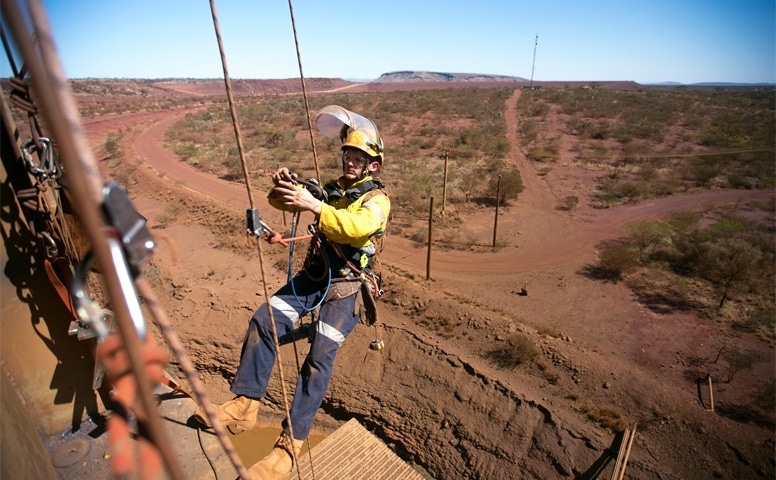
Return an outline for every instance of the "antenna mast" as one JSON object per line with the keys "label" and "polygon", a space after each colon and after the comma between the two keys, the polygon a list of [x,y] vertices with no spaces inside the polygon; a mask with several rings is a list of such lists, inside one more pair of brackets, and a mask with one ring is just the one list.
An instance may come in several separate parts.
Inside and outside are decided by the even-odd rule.
{"label": "antenna mast", "polygon": [[534,48],[533,57],[532,67],[530,83],[530,88],[533,89],[533,81],[535,64],[536,52],[537,47],[538,43],[538,34],[536,34],[535,40],[535,44]]}

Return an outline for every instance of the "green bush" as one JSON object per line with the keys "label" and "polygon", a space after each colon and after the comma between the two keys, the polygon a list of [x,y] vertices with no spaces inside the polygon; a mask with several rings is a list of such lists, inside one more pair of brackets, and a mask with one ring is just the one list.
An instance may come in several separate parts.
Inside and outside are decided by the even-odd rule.
{"label": "green bush", "polygon": [[523,333],[516,332],[510,335],[503,344],[498,345],[485,353],[485,357],[501,368],[515,368],[521,365],[530,364],[535,360],[539,353],[539,351],[530,339]]}
{"label": "green bush", "polygon": [[599,257],[598,268],[601,276],[606,279],[613,280],[621,280],[624,274],[639,266],[639,258],[638,254],[626,245],[618,243],[606,246],[600,252]]}
{"label": "green bush", "polygon": [[566,196],[563,200],[557,207],[558,210],[566,211],[570,211],[574,209],[579,202],[579,198],[576,196]]}
{"label": "green bush", "polygon": [[118,134],[109,134],[106,140],[104,145],[105,149],[109,156],[116,158],[121,156],[121,149],[120,145],[121,135],[120,133]]}

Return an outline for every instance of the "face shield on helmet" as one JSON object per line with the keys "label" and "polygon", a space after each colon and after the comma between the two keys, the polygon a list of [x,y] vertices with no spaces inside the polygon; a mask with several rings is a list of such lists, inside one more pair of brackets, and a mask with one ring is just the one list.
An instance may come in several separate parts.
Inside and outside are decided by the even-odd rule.
{"label": "face shield on helmet", "polygon": [[315,123],[320,133],[331,138],[337,137],[341,140],[343,148],[348,147],[356,148],[377,159],[382,165],[384,158],[384,152],[382,140],[375,123],[363,116],[335,105],[322,108],[315,116]]}

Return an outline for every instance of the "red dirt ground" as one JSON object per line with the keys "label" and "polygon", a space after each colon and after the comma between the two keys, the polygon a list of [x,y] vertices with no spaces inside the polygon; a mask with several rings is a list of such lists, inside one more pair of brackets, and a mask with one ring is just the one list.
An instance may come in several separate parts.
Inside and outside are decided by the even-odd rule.
{"label": "red dirt ground", "polygon": [[[597,211],[581,203],[572,214],[554,209],[562,196],[552,192],[589,190],[589,179],[567,167],[542,177],[521,151],[514,111],[520,89],[507,102],[508,134],[513,146],[510,158],[519,168],[526,188],[514,205],[500,210],[499,235],[508,244],[494,252],[432,251],[430,280],[425,280],[427,251],[400,237],[388,236],[382,260],[387,270],[380,329],[357,328],[338,357],[331,389],[316,424],[325,433],[353,415],[432,478],[593,478],[615,436],[580,413],[583,404],[615,411],[639,427],[626,474],[633,479],[774,478],[774,431],[705,410],[698,397],[693,367],[698,359],[713,358],[723,341],[733,341],[762,352],[767,360],[738,375],[733,383],[715,385],[715,402],[732,410],[746,408],[753,385],[774,375],[774,350],[747,333],[731,339],[712,322],[681,312],[657,313],[640,304],[624,284],[595,282],[579,273],[585,266],[595,263],[599,242],[621,236],[624,223],[661,217],[674,210],[699,210],[711,205],[743,205],[749,202],[773,202],[774,191],[715,191],[650,200],[636,205]],[[198,224],[203,217],[229,212],[240,217],[248,204],[245,187],[193,169],[161,146],[165,129],[184,113],[171,111],[89,119],[84,123],[94,146],[119,128],[128,132],[123,160],[134,166],[136,182],[127,187],[139,210],[156,228],[169,203],[183,204],[177,218],[160,229],[173,240],[178,262],[163,242],[151,264],[161,300],[215,402],[229,399],[228,381],[235,368],[246,323],[264,296],[258,254],[242,255],[217,247],[212,233]],[[527,335],[539,349],[544,375],[522,369],[501,371],[481,356],[516,330]],[[270,293],[284,282],[286,252],[264,244],[265,276]],[[461,228],[489,244],[494,226],[491,210],[467,216]],[[266,405],[266,422],[276,424],[280,410],[280,386],[275,382]],[[254,193],[258,207],[270,225],[283,225],[280,213],[268,209],[262,192]],[[366,347],[375,335],[385,339],[386,349],[371,353]],[[285,371],[293,377],[293,349],[283,347]],[[234,225],[224,225],[222,235],[234,231]],[[190,92],[189,87],[177,85],[174,90]],[[515,294],[525,287],[529,295]]]}

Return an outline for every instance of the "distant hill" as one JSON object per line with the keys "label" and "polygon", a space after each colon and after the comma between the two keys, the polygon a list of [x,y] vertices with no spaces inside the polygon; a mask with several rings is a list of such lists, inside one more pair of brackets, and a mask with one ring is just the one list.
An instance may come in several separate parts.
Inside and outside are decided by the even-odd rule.
{"label": "distant hill", "polygon": [[699,83],[688,84],[688,86],[699,87],[772,87],[775,85],[772,83],[748,83],[726,82],[701,82]]}
{"label": "distant hill", "polygon": [[[676,88],[684,85],[676,83],[659,85],[641,85],[633,81],[530,81],[521,77],[486,74],[433,72],[425,71],[399,71],[382,74],[377,80],[348,80],[340,78],[307,78],[304,83],[309,92],[334,92],[353,93],[443,89],[454,88],[594,88],[618,90],[631,90],[645,88]],[[174,98],[189,96],[222,95],[226,93],[223,79],[168,78],[156,79],[135,79],[125,78],[115,79],[84,78],[69,80],[73,94],[79,99],[96,104],[96,99],[105,99],[119,97],[126,99],[145,97]],[[231,85],[234,95],[293,94],[302,93],[302,82],[297,78],[282,79],[232,79]],[[0,84],[5,88],[6,81],[1,79]]]}
{"label": "distant hill", "polygon": [[677,87],[681,86],[688,87],[718,87],[722,88],[755,87],[774,87],[775,83],[748,83],[726,82],[705,82],[691,83],[689,84],[671,81],[664,82],[644,84],[647,86],[662,87]]}
{"label": "distant hill", "polygon": [[501,81],[508,82],[527,81],[525,78],[519,77],[499,75],[464,73],[451,73],[420,71],[397,71],[383,74],[373,82],[378,83],[420,82],[488,82]]}

